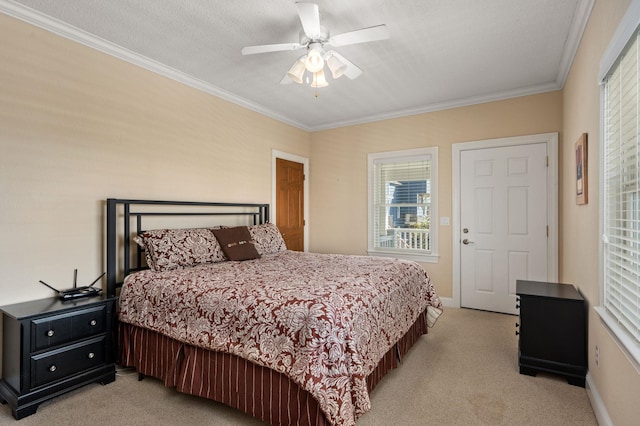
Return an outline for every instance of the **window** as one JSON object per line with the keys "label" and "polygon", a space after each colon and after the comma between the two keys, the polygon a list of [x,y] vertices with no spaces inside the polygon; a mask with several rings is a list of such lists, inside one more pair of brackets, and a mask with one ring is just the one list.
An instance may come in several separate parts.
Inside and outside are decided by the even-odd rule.
{"label": "window", "polygon": [[370,255],[392,256],[425,262],[437,262],[437,147],[429,148],[369,154],[368,158],[369,176],[369,245],[368,250]]}
{"label": "window", "polygon": [[[639,64],[640,46],[637,29],[631,37],[625,37],[626,44],[604,72],[601,71],[602,85],[602,115],[603,121],[601,155],[601,200],[600,204],[602,237],[601,306],[595,308],[605,323],[636,361],[640,363],[640,145],[638,136],[640,115]],[[637,21],[633,28],[637,28]]]}

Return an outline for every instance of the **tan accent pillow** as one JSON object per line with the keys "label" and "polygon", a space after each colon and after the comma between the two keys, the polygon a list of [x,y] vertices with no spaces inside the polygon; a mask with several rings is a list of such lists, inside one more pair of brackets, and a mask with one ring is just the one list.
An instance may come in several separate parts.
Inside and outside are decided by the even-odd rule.
{"label": "tan accent pillow", "polygon": [[224,228],[212,230],[213,233],[217,239],[225,255],[229,260],[236,261],[255,259],[260,257],[256,249],[254,242],[251,237],[248,227],[244,226],[238,227]]}

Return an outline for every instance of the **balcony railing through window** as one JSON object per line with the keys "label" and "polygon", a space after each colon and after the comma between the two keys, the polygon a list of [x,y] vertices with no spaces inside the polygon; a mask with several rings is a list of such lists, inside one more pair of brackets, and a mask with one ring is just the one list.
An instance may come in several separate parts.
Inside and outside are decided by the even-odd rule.
{"label": "balcony railing through window", "polygon": [[416,250],[430,252],[431,248],[430,239],[430,234],[429,229],[409,228],[389,228],[386,236],[381,236],[379,239],[379,248],[386,248],[395,249]]}

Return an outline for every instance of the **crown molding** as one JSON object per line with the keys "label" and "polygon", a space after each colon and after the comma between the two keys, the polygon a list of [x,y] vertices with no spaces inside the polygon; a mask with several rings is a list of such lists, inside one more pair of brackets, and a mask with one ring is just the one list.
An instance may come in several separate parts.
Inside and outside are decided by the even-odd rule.
{"label": "crown molding", "polygon": [[576,10],[566,42],[558,73],[556,78],[556,82],[560,88],[563,88],[569,73],[579,46],[595,2],[595,0],[582,0]]}
{"label": "crown molding", "polygon": [[284,123],[309,132],[308,126],[277,113],[260,105],[226,91],[204,81],[156,61],[141,55],[54,18],[28,7],[10,0],[0,0],[0,12],[60,36],[145,69],[184,84],[200,91],[204,92]]}
{"label": "crown molding", "polygon": [[350,120],[339,122],[334,122],[310,127],[309,131],[312,132],[373,122],[410,116],[456,108],[470,106],[485,103],[505,100],[513,98],[545,93],[562,89],[557,83],[547,83],[538,85],[506,91],[498,92],[482,95],[443,102],[430,104],[419,107],[392,111],[386,113]]}
{"label": "crown molding", "polygon": [[299,122],[265,107],[238,96],[197,78],[141,55],[75,27],[11,0],[0,0],[0,12],[86,46],[168,78],[235,104],[307,132],[312,132],[368,123],[484,103],[503,100],[516,97],[538,94],[562,89],[567,77],[594,4],[596,0],[585,0],[581,1],[569,33],[556,82],[533,86],[450,101],[430,104],[414,108],[397,110],[351,120],[332,122],[312,126]]}

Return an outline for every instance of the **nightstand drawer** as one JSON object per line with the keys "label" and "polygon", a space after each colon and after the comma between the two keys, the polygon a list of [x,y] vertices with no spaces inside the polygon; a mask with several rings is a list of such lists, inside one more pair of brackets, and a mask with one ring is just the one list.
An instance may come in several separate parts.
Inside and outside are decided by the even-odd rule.
{"label": "nightstand drawer", "polygon": [[112,323],[116,298],[96,297],[65,300],[55,297],[18,303],[0,307],[2,327],[2,376],[0,380],[0,401],[8,403],[11,407],[14,418],[19,419],[34,414],[42,402],[91,383],[109,383],[115,380]]}
{"label": "nightstand drawer", "polygon": [[103,305],[89,309],[38,319],[32,321],[33,345],[33,350],[36,351],[44,349],[75,340],[102,333],[106,330],[106,307]]}
{"label": "nightstand drawer", "polygon": [[31,356],[31,387],[34,388],[88,369],[105,364],[105,336],[99,337],[40,354]]}

